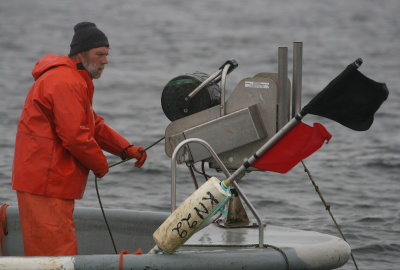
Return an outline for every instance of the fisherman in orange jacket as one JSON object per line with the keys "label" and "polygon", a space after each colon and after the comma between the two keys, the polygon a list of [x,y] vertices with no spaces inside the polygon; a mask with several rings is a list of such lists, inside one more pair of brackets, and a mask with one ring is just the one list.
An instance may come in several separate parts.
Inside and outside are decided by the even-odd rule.
{"label": "fisherman in orange jacket", "polygon": [[75,32],[70,47],[69,56],[46,55],[37,62],[32,72],[35,82],[31,88],[26,99],[18,126],[13,167],[12,187],[17,193],[25,255],[30,256],[46,256],[77,255],[77,245],[73,215],[75,199],[81,199],[85,190],[89,169],[98,177],[102,178],[108,171],[108,165],[103,150],[123,158],[137,158],[135,166],[139,168],[144,164],[147,156],[142,147],[133,145],[120,134],[105,123],[103,118],[97,115],[92,106],[94,87],[92,80],[100,77],[105,66],[108,62],[109,44],[106,35],[92,22],[80,22],[74,28]]}

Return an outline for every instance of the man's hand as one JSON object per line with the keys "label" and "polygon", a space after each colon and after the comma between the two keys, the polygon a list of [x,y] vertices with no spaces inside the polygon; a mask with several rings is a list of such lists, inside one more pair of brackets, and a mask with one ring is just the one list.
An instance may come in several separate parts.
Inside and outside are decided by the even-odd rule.
{"label": "man's hand", "polygon": [[107,167],[102,170],[101,172],[95,173],[94,173],[96,177],[101,178],[103,178],[106,173],[108,173],[109,169],[108,165]]}
{"label": "man's hand", "polygon": [[125,158],[135,158],[138,160],[135,164],[135,166],[139,168],[143,165],[146,160],[147,156],[146,152],[140,153],[145,150],[144,149],[144,148],[140,146],[135,146],[131,145],[133,146],[127,146],[129,147],[125,148],[124,153],[123,152]]}

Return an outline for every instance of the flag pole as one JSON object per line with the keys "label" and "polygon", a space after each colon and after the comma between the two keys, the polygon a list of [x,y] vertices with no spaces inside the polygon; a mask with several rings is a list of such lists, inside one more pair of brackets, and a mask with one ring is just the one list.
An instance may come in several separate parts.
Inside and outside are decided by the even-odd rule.
{"label": "flag pole", "polygon": [[245,162],[227,179],[224,182],[225,185],[228,186],[242,174],[244,173],[246,169],[250,167],[253,162],[265,152],[271,148],[276,143],[287,133],[295,127],[302,119],[305,115],[302,115],[299,113],[293,118],[280,130],[268,141],[253,155]]}

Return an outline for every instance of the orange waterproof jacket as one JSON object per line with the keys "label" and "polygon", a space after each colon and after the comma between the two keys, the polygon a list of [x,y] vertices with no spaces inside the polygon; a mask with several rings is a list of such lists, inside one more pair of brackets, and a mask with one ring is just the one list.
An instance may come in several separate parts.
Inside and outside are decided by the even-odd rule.
{"label": "orange waterproof jacket", "polygon": [[35,66],[32,72],[35,82],[29,92],[23,108],[17,131],[12,179],[12,186],[14,190],[64,199],[81,199],[85,189],[89,170],[98,173],[106,169],[108,165],[102,149],[115,155],[121,156],[123,149],[131,144],[125,138],[105,123],[103,118],[97,116],[92,107],[92,101],[94,86],[91,78],[81,65],[66,56],[46,55]]}

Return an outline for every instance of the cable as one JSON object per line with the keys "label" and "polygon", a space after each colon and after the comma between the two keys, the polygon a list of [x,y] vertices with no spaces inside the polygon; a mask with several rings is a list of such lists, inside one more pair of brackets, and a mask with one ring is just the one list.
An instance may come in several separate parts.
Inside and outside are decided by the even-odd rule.
{"label": "cable", "polygon": [[111,238],[116,255],[117,254],[118,254],[114,240],[109,226],[108,223],[101,201],[98,189],[97,180],[97,176],[95,176],[95,185],[98,198],[100,206],[105,222]]}
{"label": "cable", "polygon": [[[164,137],[160,139],[151,145],[140,152],[141,153],[145,152],[152,147],[158,143],[166,137],[164,135]],[[129,158],[124,160],[109,166],[109,168],[113,167],[117,165],[121,164],[130,160],[134,158]]]}
{"label": "cable", "polygon": [[[112,233],[107,220],[102,204],[100,196],[98,189],[97,179],[98,179],[96,175],[95,177],[95,186],[101,210],[111,239],[113,244],[114,249],[116,254],[118,254],[116,246],[113,238]],[[164,139],[166,137],[163,137],[139,153],[142,153],[146,151]],[[130,158],[122,161],[109,166],[109,168],[110,168],[128,161],[129,160],[133,159],[131,158]]]}
{"label": "cable", "polygon": [[[326,210],[328,211],[337,228],[341,235],[344,240],[344,241],[348,242],[347,241],[340,228],[332,214],[330,210],[330,208],[331,206],[327,204],[326,203],[320,191],[319,192],[319,188],[314,181],[309,170],[308,170],[303,161],[301,161],[302,164],[304,168],[304,170],[308,175],[311,181],[314,186],[317,193],[319,194],[320,198],[324,205]],[[352,252],[350,253],[355,266],[357,270],[358,270],[358,267]]]}
{"label": "cable", "polygon": [[202,164],[202,171],[205,178],[207,182],[207,179],[208,181],[207,177],[210,178],[212,178],[206,174],[205,171],[204,166],[205,162],[203,159]]}
{"label": "cable", "polygon": [[198,189],[198,185],[195,175],[194,175],[192,166],[188,166],[189,171],[195,186],[196,191]]}
{"label": "cable", "polygon": [[[217,220],[222,216],[222,212],[221,214],[219,214],[217,218],[216,218],[210,223],[213,223]],[[225,206],[224,207],[225,209]]]}
{"label": "cable", "polygon": [[192,166],[195,172],[199,173],[197,174],[201,174],[205,176],[206,176],[206,181],[209,180],[207,179],[212,177],[208,175],[203,172],[199,172],[195,167],[193,163]]}

